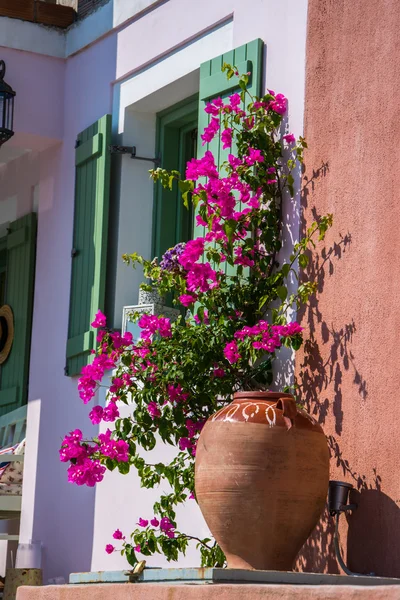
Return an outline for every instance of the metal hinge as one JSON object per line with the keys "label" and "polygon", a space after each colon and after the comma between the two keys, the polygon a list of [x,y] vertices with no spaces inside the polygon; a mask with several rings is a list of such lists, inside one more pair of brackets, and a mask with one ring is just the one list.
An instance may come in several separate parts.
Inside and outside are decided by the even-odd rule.
{"label": "metal hinge", "polygon": [[72,258],[76,257],[79,253],[79,250],[78,250],[74,248],[71,251],[71,258]]}
{"label": "metal hinge", "polygon": [[137,156],[136,151],[136,146],[128,146],[110,145],[109,147],[111,154],[129,154],[132,159],[142,160],[152,162],[156,165],[159,165],[161,161],[159,157],[151,158],[144,157],[140,156]]}
{"label": "metal hinge", "polygon": [[64,374],[65,376],[69,376],[69,371],[68,366],[65,366],[64,369]]}

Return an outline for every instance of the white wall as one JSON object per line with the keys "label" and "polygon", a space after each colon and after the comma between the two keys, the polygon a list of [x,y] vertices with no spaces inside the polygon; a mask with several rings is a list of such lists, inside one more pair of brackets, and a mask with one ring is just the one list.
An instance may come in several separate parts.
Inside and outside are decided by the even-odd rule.
{"label": "white wall", "polygon": [[[74,145],[77,134],[107,112],[112,112],[115,143],[136,144],[139,155],[154,155],[156,113],[197,91],[197,76],[200,63],[258,37],[266,43],[265,77],[267,86],[285,94],[290,100],[290,130],[299,135],[303,128],[304,79],[307,0],[252,0],[250,9],[248,0],[204,0],[200,3],[195,0],[143,1],[143,13],[125,13],[126,0],[114,0],[69,32],[70,53],[63,67],[62,144],[49,151],[41,165],[39,187],[30,197],[38,198],[39,224],[29,397],[32,402],[40,398],[39,438],[37,447],[36,478],[27,477],[21,532],[25,542],[31,537],[44,543],[44,577],[68,576],[69,572],[99,569],[126,568],[126,563],[117,555],[106,556],[104,548],[116,527],[130,532],[139,516],[148,516],[156,492],[140,490],[137,477],[109,473],[95,491],[71,486],[66,479],[66,467],[58,461],[58,448],[65,433],[79,426],[87,436],[97,432],[88,419],[89,407],[83,406],[77,395],[76,380],[63,376],[67,335],[74,190]],[[110,250],[117,261],[123,252],[138,251],[149,256],[151,238],[152,189],[147,172],[150,165],[124,157],[120,159],[120,174],[114,188],[119,194],[111,200],[118,206],[116,242]],[[136,303],[140,275],[118,261],[110,286],[117,292],[112,318],[119,325],[122,305]],[[195,504],[190,502],[179,518],[183,530],[205,532],[204,524]],[[22,174],[8,170],[3,183],[11,190]],[[287,210],[295,236],[297,228],[297,206]],[[52,56],[59,56],[60,48],[53,39],[45,38],[51,47]],[[194,553],[190,552],[181,565],[199,564]],[[12,205],[14,192],[10,191],[2,199]],[[160,458],[164,457],[165,449],[161,447],[154,453]],[[154,558],[149,564],[162,564],[161,558]],[[46,48],[38,44],[38,51],[46,53]],[[90,32],[90,23],[97,25]]]}
{"label": "white wall", "polygon": [[[266,28],[267,19],[248,20],[246,2],[225,3],[214,8],[211,2],[193,15],[181,13],[180,27],[170,28],[163,17],[176,21],[172,4],[181,10],[183,5],[178,0],[163,7],[164,14],[151,13],[147,18],[155,32],[157,58],[141,69],[131,59],[147,30],[143,24],[139,41],[129,27],[121,33],[118,43],[118,79],[114,87],[113,119],[115,132],[124,145],[137,145],[138,155],[155,156],[155,114],[198,91],[198,68],[201,63],[259,36],[267,43],[266,85],[290,97],[290,130],[300,135],[302,131],[306,2],[297,5],[297,15],[293,18],[284,9],[268,11],[269,2],[256,2],[262,15],[268,13],[270,25]],[[105,544],[112,542],[112,532],[118,527],[125,533],[133,529],[139,517],[152,518],[151,508],[160,490],[141,490],[135,472],[123,478],[115,472],[108,473],[104,482],[96,488],[96,502],[92,570],[124,568],[125,562],[118,553],[108,556],[104,552]],[[151,217],[153,190],[148,178],[149,163],[136,164],[126,155],[121,159],[120,186],[120,212],[118,242],[118,254],[136,251],[149,258],[151,250]],[[123,304],[136,304],[138,287],[142,280],[140,271],[129,271],[121,261],[117,263],[114,323],[120,327]],[[182,530],[195,535],[207,535],[207,528],[196,504],[190,500],[178,512],[178,522]],[[298,236],[298,199],[288,203],[286,208],[289,238]],[[179,564],[183,566],[199,566],[198,553],[193,544]],[[152,462],[165,458],[166,448],[161,443],[153,453]],[[150,566],[164,566],[168,564],[163,557],[157,556],[146,560]],[[174,45],[173,52],[168,51],[175,35],[181,35],[181,45]],[[282,30],[295,28],[285,35],[289,41],[282,46]],[[150,46],[145,43],[143,52],[147,60]],[[130,77],[121,75],[130,70]],[[110,512],[110,506],[114,506],[116,510]],[[163,45],[168,35],[168,44]]]}

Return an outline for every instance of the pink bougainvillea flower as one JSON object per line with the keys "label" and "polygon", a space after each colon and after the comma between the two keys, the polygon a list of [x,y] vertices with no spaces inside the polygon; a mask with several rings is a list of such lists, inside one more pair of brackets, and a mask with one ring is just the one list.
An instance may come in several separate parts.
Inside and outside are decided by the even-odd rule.
{"label": "pink bougainvillea flower", "polygon": [[221,140],[223,145],[223,149],[226,149],[232,146],[232,129],[230,128],[225,128],[221,135]]}
{"label": "pink bougainvillea flower", "polygon": [[190,270],[187,275],[187,287],[190,292],[195,292],[199,291],[203,293],[217,286],[217,276],[216,272],[212,269],[209,263],[196,264],[193,264]]}
{"label": "pink bougainvillea flower", "polygon": [[202,226],[206,227],[208,224],[203,218],[201,215],[196,215],[196,223],[198,226]]}
{"label": "pink bougainvillea flower", "polygon": [[105,548],[106,553],[109,554],[113,553],[115,549],[115,547],[111,544],[107,544]]}
{"label": "pink bougainvillea flower", "polygon": [[139,519],[137,523],[140,527],[147,527],[149,522],[149,521],[142,518],[139,518]]}
{"label": "pink bougainvillea flower", "polygon": [[176,385],[170,384],[167,387],[168,397],[169,395],[169,401],[172,403],[186,402],[189,397],[189,393],[183,391],[182,385],[178,384]]}
{"label": "pink bougainvillea flower", "polygon": [[92,363],[83,367],[81,373],[81,375],[78,381],[78,385],[79,395],[85,404],[89,402],[95,395],[98,384],[102,379],[106,370],[114,369],[115,365],[115,361],[106,354],[102,354],[95,357]]}
{"label": "pink bougainvillea flower", "polygon": [[114,422],[120,415],[119,410],[117,406],[115,401],[110,401],[108,405],[104,408],[103,413],[103,418],[102,416],[103,421],[108,422]]}
{"label": "pink bougainvillea flower", "polygon": [[97,328],[102,328],[106,327],[106,316],[99,309],[97,313],[96,313],[94,321],[91,324],[92,327]]}
{"label": "pink bougainvillea flower", "polygon": [[107,429],[105,433],[98,434],[99,446],[99,450],[103,456],[110,457],[108,458],[114,459],[118,462],[129,462],[129,453],[128,455],[129,446],[127,442],[123,440],[116,440],[111,437],[112,433],[110,429]]}
{"label": "pink bougainvillea flower", "polygon": [[210,102],[207,103],[205,108],[204,109],[205,112],[214,116],[216,116],[219,114],[220,110],[224,105],[223,100],[219,97]]}
{"label": "pink bougainvillea flower", "polygon": [[172,335],[171,324],[169,319],[164,317],[160,317],[156,315],[151,315],[145,314],[139,319],[138,323],[139,327],[144,330],[141,333],[141,338],[150,341],[151,336],[157,332],[162,337],[171,337]]}
{"label": "pink bougainvillea flower", "polygon": [[236,255],[236,257],[234,261],[234,264],[251,267],[253,267],[255,263],[254,260],[247,256],[243,255],[243,251],[242,247],[238,247],[233,251]]}
{"label": "pink bougainvillea flower", "polygon": [[267,184],[270,185],[276,184],[277,183],[277,179],[269,179],[271,180],[267,180]]}
{"label": "pink bougainvillea flower", "polygon": [[167,531],[166,532],[167,537],[172,539],[175,538],[175,532],[171,530]]}
{"label": "pink bougainvillea flower", "polygon": [[234,112],[237,112],[241,103],[241,98],[239,93],[233,93],[229,98],[229,104],[231,108]]}
{"label": "pink bougainvillea flower", "polygon": [[212,152],[208,150],[202,158],[198,159],[194,158],[187,163],[186,174],[186,178],[195,181],[200,177],[218,178],[219,175]]}
{"label": "pink bougainvillea flower", "polygon": [[193,294],[184,294],[180,296],[179,297],[179,301],[186,307],[190,306],[190,305],[195,303],[197,299],[197,296]]}
{"label": "pink bougainvillea flower", "polygon": [[123,534],[118,528],[117,530],[115,530],[113,534],[113,538],[117,540],[121,540],[125,539],[125,535],[124,537]]}
{"label": "pink bougainvillea flower", "polygon": [[80,486],[85,485],[92,487],[97,483],[103,480],[106,469],[103,465],[101,465],[99,460],[86,457],[81,457],[75,461],[77,462],[71,464],[68,469],[68,481],[76,484]]}
{"label": "pink bougainvillea flower", "polygon": [[237,345],[235,341],[226,344],[225,348],[224,349],[224,354],[227,360],[232,364],[236,363],[241,357],[241,355],[239,354]]}
{"label": "pink bougainvillea flower", "polygon": [[134,548],[134,551],[140,553],[141,551],[141,547],[140,545],[136,545]]}
{"label": "pink bougainvillea flower", "polygon": [[114,349],[117,350],[123,346],[125,344],[124,343],[121,336],[121,334],[117,331],[110,334],[111,341],[112,339]]}
{"label": "pink bougainvillea flower", "polygon": [[81,443],[83,435],[81,430],[76,429],[65,436],[60,451],[59,450],[61,462],[66,462],[72,459],[76,459],[83,458],[87,456],[87,448]]}
{"label": "pink bougainvillea flower", "polygon": [[212,117],[209,124],[204,130],[204,132],[201,136],[202,141],[202,145],[205,145],[207,143],[211,142],[220,128],[220,123],[218,118]]}
{"label": "pink bougainvillea flower", "polygon": [[213,369],[213,376],[219,378],[223,378],[225,375],[225,370],[221,367],[217,365],[215,365]]}
{"label": "pink bougainvillea flower", "polygon": [[278,114],[282,115],[286,113],[287,107],[287,100],[283,94],[272,94],[270,95],[275,95],[275,100],[270,103],[270,106],[272,110]]}
{"label": "pink bougainvillea flower", "polygon": [[193,444],[189,438],[182,437],[184,438],[180,438],[178,444],[181,451],[192,448]]}
{"label": "pink bougainvillea flower", "polygon": [[205,241],[204,238],[199,237],[195,239],[188,241],[185,246],[184,250],[180,256],[179,255],[178,261],[185,269],[189,269],[200,257],[204,251],[204,245]]}
{"label": "pink bougainvillea flower", "polygon": [[100,329],[97,333],[96,337],[96,341],[99,343],[102,343],[104,338],[107,334],[106,330],[104,330]]}
{"label": "pink bougainvillea flower", "polygon": [[209,101],[206,105],[206,106],[204,109],[205,112],[214,116],[218,116],[220,112],[220,108],[210,102]]}
{"label": "pink bougainvillea flower", "polygon": [[133,340],[133,336],[131,332],[127,331],[122,338],[122,341],[123,345],[128,346],[132,344]]}
{"label": "pink bougainvillea flower", "polygon": [[170,530],[175,528],[173,524],[168,517],[162,517],[160,523],[160,529],[165,532]]}
{"label": "pink bougainvillea flower", "polygon": [[189,496],[189,499],[196,499],[194,494],[192,491]]}
{"label": "pink bougainvillea flower", "polygon": [[233,169],[236,169],[243,164],[240,158],[236,157],[232,154],[229,154],[228,157],[228,161],[230,165]]}
{"label": "pink bougainvillea flower", "polygon": [[156,402],[152,401],[147,405],[147,409],[149,414],[153,420],[161,416],[161,412]]}
{"label": "pink bougainvillea flower", "polygon": [[267,169],[267,173],[270,174],[274,174],[276,172],[276,168],[274,167],[270,167]]}
{"label": "pink bougainvillea flower", "polygon": [[155,516],[150,522],[153,527],[158,527],[160,523],[158,519]]}
{"label": "pink bougainvillea flower", "polygon": [[283,335],[286,336],[292,336],[302,332],[304,328],[301,326],[296,322],[292,322],[284,326],[284,331]]}
{"label": "pink bougainvillea flower", "polygon": [[284,140],[289,144],[295,143],[296,139],[293,133],[291,133],[283,136],[283,140]]}
{"label": "pink bougainvillea flower", "polygon": [[100,424],[103,418],[103,408],[100,406],[96,406],[90,411],[89,415],[90,421],[91,419],[92,424]]}
{"label": "pink bougainvillea flower", "polygon": [[260,150],[249,147],[248,152],[248,156],[245,157],[245,159],[246,163],[250,166],[254,165],[256,162],[260,163],[264,161],[264,158]]}
{"label": "pink bougainvillea flower", "polygon": [[112,384],[110,387],[110,392],[113,393],[117,393],[120,387],[121,388],[124,384],[124,382],[122,378],[116,377],[112,380]]}

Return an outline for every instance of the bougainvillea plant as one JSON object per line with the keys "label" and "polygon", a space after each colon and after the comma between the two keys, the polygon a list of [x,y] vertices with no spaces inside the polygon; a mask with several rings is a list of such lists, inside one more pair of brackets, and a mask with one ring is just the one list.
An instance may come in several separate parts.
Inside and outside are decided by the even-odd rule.
{"label": "bougainvillea plant", "polygon": [[[132,566],[140,559],[158,552],[173,560],[185,551],[190,540],[195,540],[200,551],[202,566],[223,566],[225,557],[216,542],[179,531],[175,510],[178,504],[195,501],[194,466],[197,439],[206,419],[231,400],[234,390],[268,390],[273,381],[272,362],[283,345],[297,351],[302,342],[302,327],[288,318],[295,308],[304,303],[316,289],[315,281],[302,281],[294,294],[288,294],[287,280],[296,276],[297,265],[306,267],[314,237],[323,238],[332,220],[331,214],[319,219],[294,246],[290,257],[283,265],[278,262],[282,241],[282,204],[284,196],[294,196],[293,171],[301,162],[306,140],[282,131],[287,102],[285,97],[270,90],[261,98],[252,97],[247,88],[248,75],[239,75],[234,67],[223,65],[228,78],[237,77],[240,93],[234,93],[226,99],[216,98],[204,107],[210,121],[201,136],[204,145],[218,138],[227,159],[217,166],[216,158],[210,150],[188,162],[184,180],[179,173],[158,168],[150,172],[153,180],[171,189],[178,184],[185,206],[193,204],[196,216],[194,239],[171,248],[161,258],[150,261],[136,254],[126,255],[123,259],[134,266],[140,265],[148,282],[143,287],[173,298],[181,313],[173,322],[161,315],[137,315],[141,333],[138,341],[107,328],[105,316],[99,311],[92,325],[98,329],[98,349],[91,364],[84,367],[79,382],[79,395],[85,403],[91,402],[107,372],[112,371],[106,406],[94,405],[89,415],[92,423],[110,422],[115,426],[91,440],[83,440],[81,430],[75,430],[65,437],[60,451],[61,461],[69,462],[68,479],[76,484],[92,486],[103,479],[105,471],[117,469],[124,475],[135,467],[143,487],[152,488],[163,482],[170,484],[149,513],[138,518],[137,529],[127,538],[119,529],[114,532],[114,542],[107,545],[106,552],[115,552],[115,542]],[[143,454],[163,442],[177,447],[176,457],[169,463],[148,464]],[[131,416],[120,418],[119,403],[131,405]]]}

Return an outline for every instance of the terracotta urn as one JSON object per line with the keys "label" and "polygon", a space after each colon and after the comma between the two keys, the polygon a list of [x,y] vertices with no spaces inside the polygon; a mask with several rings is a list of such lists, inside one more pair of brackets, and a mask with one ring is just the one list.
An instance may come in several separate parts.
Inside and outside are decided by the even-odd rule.
{"label": "terracotta urn", "polygon": [[210,417],[203,429],[197,444],[195,474],[196,497],[209,529],[226,555],[228,568],[292,571],[297,554],[319,520],[326,501],[329,478],[329,454],[326,438],[320,426],[304,411],[297,408],[293,396],[288,394],[267,392],[240,392],[234,394],[234,401]]}

